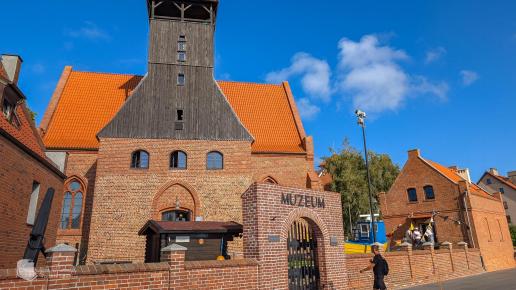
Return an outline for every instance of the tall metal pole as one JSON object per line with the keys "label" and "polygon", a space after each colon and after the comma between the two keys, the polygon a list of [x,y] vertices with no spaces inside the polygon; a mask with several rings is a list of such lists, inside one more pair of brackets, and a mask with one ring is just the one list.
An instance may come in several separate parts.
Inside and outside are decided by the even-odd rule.
{"label": "tall metal pole", "polygon": [[369,167],[368,154],[366,142],[365,123],[365,113],[361,112],[360,111],[361,115],[357,110],[357,115],[359,119],[358,123],[362,128],[363,137],[364,149],[365,160],[366,164],[367,178],[368,183],[369,199],[370,208],[371,222],[371,230],[373,233],[373,243],[376,243],[377,239],[376,238],[376,233],[374,225],[374,220],[373,199],[371,188],[371,183]]}

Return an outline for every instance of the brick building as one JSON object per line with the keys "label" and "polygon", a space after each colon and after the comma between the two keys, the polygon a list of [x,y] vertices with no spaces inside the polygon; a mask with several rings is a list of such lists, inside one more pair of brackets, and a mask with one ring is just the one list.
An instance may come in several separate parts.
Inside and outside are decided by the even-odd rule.
{"label": "brick building", "polygon": [[[70,66],[65,68],[42,121],[40,129],[48,153],[65,168],[65,173],[70,176],[65,185],[65,194],[58,240],[80,248],[81,261],[90,263],[108,261],[144,261],[145,238],[138,236],[138,231],[150,220],[189,221],[234,221],[242,224],[241,194],[254,182],[266,182],[299,188],[319,189],[318,178],[313,169],[313,140],[305,133],[288,83],[276,84],[262,84],[231,82],[216,82],[213,78],[214,52],[213,43],[218,1],[148,1],[150,30],[148,72],[145,76],[82,72],[74,71]],[[236,241],[230,245],[229,253],[242,254],[242,241]]]}
{"label": "brick building", "polygon": [[11,55],[2,55],[0,65],[0,102],[2,106],[2,113],[0,117],[0,245],[0,269],[14,267],[17,261],[22,259],[27,242],[39,208],[44,198],[48,188],[53,188],[58,192],[54,197],[48,227],[46,231],[45,242],[46,246],[53,246],[55,242],[62,196],[62,186],[65,176],[45,156],[43,144],[37,132],[29,110],[26,105],[26,98],[17,85],[20,70],[22,61],[20,57]]}
{"label": "brick building", "polygon": [[400,240],[411,224],[424,230],[434,215],[434,224],[436,243],[449,242],[456,245],[461,242],[467,242],[471,248],[479,248],[486,268],[490,271],[514,267],[514,252],[500,193],[490,194],[470,181],[468,170],[460,170],[456,167],[446,167],[422,157],[419,150],[411,150],[408,154],[408,159],[400,174],[388,192],[380,194],[380,205],[387,232],[395,230],[394,240]]}
{"label": "brick building", "polygon": [[516,218],[516,171],[512,171],[508,172],[507,176],[500,175],[496,168],[491,168],[490,170],[485,172],[479,180],[477,184],[489,192],[493,194],[498,192],[502,193],[502,196],[506,213],[507,220],[510,225]]}

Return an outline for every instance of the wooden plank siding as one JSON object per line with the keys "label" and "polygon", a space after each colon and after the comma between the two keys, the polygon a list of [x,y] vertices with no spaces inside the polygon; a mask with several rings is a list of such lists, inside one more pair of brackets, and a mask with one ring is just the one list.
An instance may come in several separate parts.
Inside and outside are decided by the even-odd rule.
{"label": "wooden plank siding", "polygon": [[[156,19],[150,19],[150,41],[148,74],[115,116],[97,135],[100,138],[174,139],[183,140],[246,140],[253,141],[252,136],[240,121],[215,81],[213,75],[214,25],[203,23],[184,21]],[[187,62],[179,62],[177,58],[179,35],[186,35],[186,44]],[[176,110],[183,110],[184,114],[183,125],[183,130],[176,130]],[[184,74],[186,79],[184,86],[178,85],[177,80],[179,72]]]}

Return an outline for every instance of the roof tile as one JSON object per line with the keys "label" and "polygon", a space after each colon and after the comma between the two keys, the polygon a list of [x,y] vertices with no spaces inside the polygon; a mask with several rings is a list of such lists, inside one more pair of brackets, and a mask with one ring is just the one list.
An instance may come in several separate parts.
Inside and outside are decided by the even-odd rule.
{"label": "roof tile", "polygon": [[[96,135],[115,115],[142,78],[141,76],[84,72],[73,71],[70,75],[43,139],[46,146],[53,149],[98,149],[99,144]],[[255,140],[252,146],[253,152],[276,152],[303,153],[302,138],[296,125],[294,114],[285,89],[283,85],[230,82],[224,81],[219,83],[222,90],[240,120],[253,136]]]}

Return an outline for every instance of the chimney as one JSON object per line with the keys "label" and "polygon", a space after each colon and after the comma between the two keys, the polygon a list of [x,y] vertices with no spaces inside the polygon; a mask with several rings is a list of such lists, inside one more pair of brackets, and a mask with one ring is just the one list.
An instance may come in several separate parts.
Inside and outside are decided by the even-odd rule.
{"label": "chimney", "polygon": [[499,174],[496,168],[490,168],[489,170],[489,174],[490,172],[493,176],[494,175],[498,176]]}
{"label": "chimney", "polygon": [[448,167],[448,168],[454,171],[458,171],[460,169],[455,165],[451,166]]}
{"label": "chimney", "polygon": [[516,171],[511,171],[509,172],[508,173],[508,177],[511,182],[511,183],[516,184]]}
{"label": "chimney", "polygon": [[421,157],[420,152],[420,150],[418,149],[413,149],[408,151],[408,157],[409,159],[413,158],[417,158]]}
{"label": "chimney", "polygon": [[22,58],[19,56],[15,55],[3,54],[5,55],[1,55],[1,62],[8,77],[8,78],[12,83],[17,84],[21,67],[22,62],[23,62]]}
{"label": "chimney", "polygon": [[466,168],[464,169],[456,169],[457,174],[463,178],[469,183],[471,183],[471,180],[469,170],[470,169]]}

